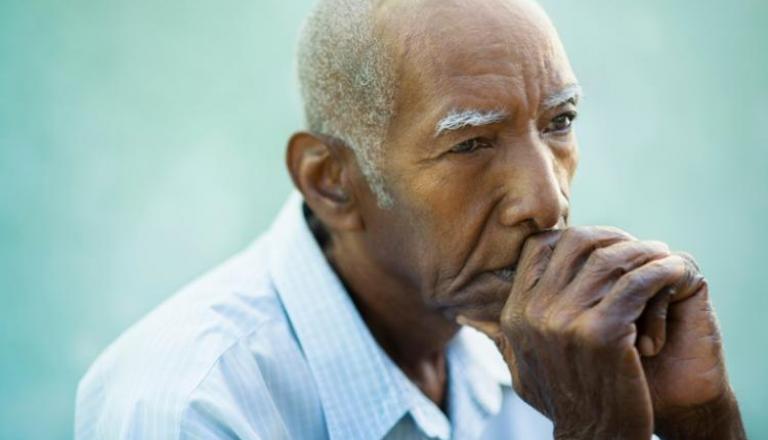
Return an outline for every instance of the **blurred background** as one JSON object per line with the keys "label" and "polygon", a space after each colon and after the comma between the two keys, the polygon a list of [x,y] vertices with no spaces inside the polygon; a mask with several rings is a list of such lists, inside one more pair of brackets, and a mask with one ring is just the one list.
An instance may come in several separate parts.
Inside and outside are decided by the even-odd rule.
{"label": "blurred background", "polygon": [[[208,1],[196,2],[136,0],[78,1],[2,0],[0,10],[0,439],[71,439],[76,384],[96,355],[125,329],[184,284],[242,248],[266,228],[291,188],[282,160],[287,137],[302,124],[293,68],[297,30],[312,0]],[[768,212],[768,8],[766,0],[674,1],[541,0],[558,27],[586,93],[578,125],[583,160],[574,186],[574,224],[614,224],[646,239],[658,239],[695,254],[710,282],[725,339],[729,371],[752,439],[768,438],[768,347],[765,315],[768,308],[768,229],[764,220]]]}

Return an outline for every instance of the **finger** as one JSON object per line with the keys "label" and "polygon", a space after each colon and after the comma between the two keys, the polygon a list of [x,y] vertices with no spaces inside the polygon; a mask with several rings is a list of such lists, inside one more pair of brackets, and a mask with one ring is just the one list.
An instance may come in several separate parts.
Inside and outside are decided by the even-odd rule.
{"label": "finger", "polygon": [[562,230],[555,230],[541,233],[530,236],[524,244],[517,264],[516,275],[510,296],[501,310],[500,321],[507,324],[519,322],[525,310],[529,309],[530,302],[535,299],[541,306],[548,304],[552,297],[552,291],[539,292],[534,299],[533,292],[535,287],[546,269],[555,246],[561,235]]}
{"label": "finger", "polygon": [[657,355],[662,349],[666,343],[667,337],[667,318],[671,300],[678,303],[683,301],[699,290],[704,281],[698,265],[690,254],[684,253],[674,253],[684,261],[684,274],[673,286],[663,289],[647,303],[638,322],[638,331],[637,348],[642,355],[648,357]]}
{"label": "finger", "polygon": [[690,254],[683,252],[677,252],[673,254],[681,258],[684,262],[685,268],[685,275],[679,280],[677,284],[672,287],[672,302],[679,302],[684,300],[692,295],[700,289],[704,283],[704,278],[696,261]]}
{"label": "finger", "polygon": [[[668,315],[668,340],[667,345],[672,352],[683,353],[690,355],[705,357],[712,355],[711,349],[717,350],[714,354],[719,359],[722,355],[722,345],[719,341],[721,337],[716,316],[709,298],[709,290],[706,281],[701,284],[699,288],[685,300],[670,304]],[[719,342],[713,345],[698,343],[708,338]],[[695,345],[699,349],[693,349]]]}
{"label": "finger", "polygon": [[671,288],[664,288],[648,302],[638,322],[638,332],[637,347],[641,355],[648,357],[657,355],[661,350],[666,342],[667,328],[667,316],[672,290]]}
{"label": "finger", "polygon": [[663,243],[652,241],[623,241],[606,247],[595,250],[589,257],[581,270],[576,276],[570,286],[561,297],[568,307],[580,309],[593,306],[601,301],[621,277],[652,261],[663,259],[670,255],[668,247]]}
{"label": "finger", "polygon": [[527,294],[538,283],[548,264],[553,251],[557,242],[563,233],[560,229],[555,231],[548,231],[530,236],[525,242],[517,265],[515,282],[513,290],[523,303]]}
{"label": "finger", "polygon": [[652,261],[620,277],[606,296],[596,307],[598,314],[605,319],[618,321],[624,324],[633,323],[638,320],[647,303],[661,290],[666,287],[676,285],[686,274],[686,264],[680,256],[672,255],[664,258]]}
{"label": "finger", "polygon": [[591,253],[597,249],[606,247],[624,241],[635,241],[634,237],[619,229],[610,227],[574,227],[564,231],[553,252],[549,266],[541,281],[556,289],[561,289],[571,282],[586,262]]}

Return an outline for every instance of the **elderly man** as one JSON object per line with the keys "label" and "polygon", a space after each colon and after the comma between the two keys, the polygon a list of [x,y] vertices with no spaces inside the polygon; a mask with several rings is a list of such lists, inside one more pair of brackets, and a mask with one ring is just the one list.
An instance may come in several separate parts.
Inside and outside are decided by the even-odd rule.
{"label": "elderly man", "polygon": [[716,321],[709,302],[707,284],[689,256],[671,252],[663,243],[640,241],[618,229],[595,227],[568,228],[570,184],[578,158],[573,126],[580,89],[554,28],[538,5],[528,0],[321,0],[305,25],[299,51],[299,73],[309,129],[289,139],[286,164],[297,189],[269,231],[249,249],[167,301],[113,344],[87,373],[78,390],[76,434],[79,439],[168,439],[175,438],[310,439],[447,438],[538,439],[649,439],[653,434],[668,439],[744,439],[737,403],[728,383]]}

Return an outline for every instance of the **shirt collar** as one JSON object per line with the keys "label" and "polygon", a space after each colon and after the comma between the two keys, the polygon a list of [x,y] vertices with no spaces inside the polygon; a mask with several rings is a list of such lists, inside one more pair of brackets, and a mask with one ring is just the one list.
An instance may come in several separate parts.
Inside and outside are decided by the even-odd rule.
{"label": "shirt collar", "polygon": [[[408,411],[427,435],[442,438],[450,436],[444,427],[428,423],[429,416],[419,417],[418,413],[432,403],[413,398],[413,392],[419,392],[405,377],[377,344],[307,226],[301,209],[302,197],[295,190],[270,229],[270,273],[316,382],[326,417],[330,439],[362,438],[382,438]],[[469,328],[463,328],[448,347],[448,360],[452,363],[451,388],[460,388],[453,383],[461,379],[485,416],[499,412],[502,398],[500,386],[510,384],[509,374],[492,342],[486,337]]]}
{"label": "shirt collar", "polygon": [[[464,327],[449,345],[448,350],[450,385],[450,412],[454,429],[453,438],[478,438],[484,432],[488,419],[500,412],[503,400],[503,387],[511,387],[511,380],[508,368],[492,341],[486,336],[469,327]],[[460,395],[469,395],[461,399]]]}
{"label": "shirt collar", "polygon": [[389,373],[382,353],[335,273],[328,263],[307,225],[302,213],[300,194],[294,192],[273,225],[270,234],[270,273],[316,382],[322,403],[331,440],[352,438],[369,439],[382,438],[407,411],[407,404],[403,400]]}

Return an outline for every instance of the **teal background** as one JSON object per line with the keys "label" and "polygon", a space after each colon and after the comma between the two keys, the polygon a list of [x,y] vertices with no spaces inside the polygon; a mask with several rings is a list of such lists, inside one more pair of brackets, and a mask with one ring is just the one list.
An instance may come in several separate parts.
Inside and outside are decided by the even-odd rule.
{"label": "teal background", "polygon": [[[302,125],[293,71],[293,45],[310,0],[240,2],[228,0],[194,2],[135,0],[78,1],[3,0],[0,11],[0,439],[70,439],[76,382],[99,352],[123,330],[188,281],[244,246],[267,226],[291,187],[281,160],[287,137]],[[640,2],[547,0],[543,3],[555,20],[586,93],[578,123],[583,159],[575,182],[574,219],[577,224],[613,224],[644,238],[660,239],[696,255],[709,279],[725,339],[731,377],[752,439],[768,438],[768,349],[765,314],[768,307],[768,235],[764,218],[768,212],[768,3],[763,0]]]}

